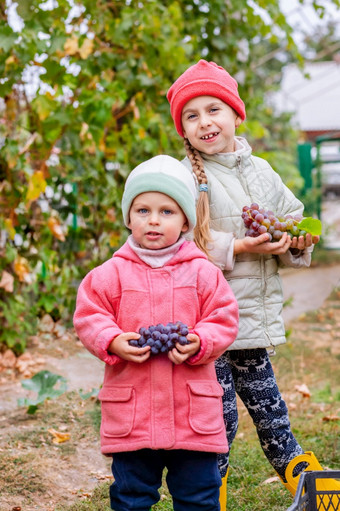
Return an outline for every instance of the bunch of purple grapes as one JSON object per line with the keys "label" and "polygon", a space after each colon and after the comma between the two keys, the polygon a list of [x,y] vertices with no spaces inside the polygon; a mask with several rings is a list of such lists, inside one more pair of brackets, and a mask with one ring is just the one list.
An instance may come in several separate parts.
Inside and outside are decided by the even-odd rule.
{"label": "bunch of purple grapes", "polygon": [[246,236],[255,237],[265,233],[269,233],[269,240],[274,242],[280,240],[284,232],[287,232],[291,238],[301,236],[305,236],[306,231],[300,230],[298,226],[303,217],[300,215],[291,216],[293,215],[277,216],[271,211],[260,208],[258,204],[254,203],[249,206],[244,206],[242,210],[242,216],[244,224],[247,229]]}
{"label": "bunch of purple grapes", "polygon": [[170,322],[165,325],[162,324],[152,325],[147,328],[141,327],[138,333],[142,336],[137,340],[133,339],[128,341],[131,346],[142,348],[146,346],[151,346],[151,355],[156,355],[160,353],[166,353],[172,350],[177,342],[182,345],[190,344],[187,338],[189,331],[187,326],[180,321],[174,322],[176,323]]}

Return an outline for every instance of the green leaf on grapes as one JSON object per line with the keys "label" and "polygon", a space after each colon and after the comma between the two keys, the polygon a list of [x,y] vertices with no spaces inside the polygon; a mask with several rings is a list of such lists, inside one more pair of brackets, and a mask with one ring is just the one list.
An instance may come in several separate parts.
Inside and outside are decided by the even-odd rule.
{"label": "green leaf on grapes", "polygon": [[297,224],[297,226],[300,230],[304,230],[312,235],[321,235],[322,231],[322,224],[320,220],[311,217],[307,217]]}

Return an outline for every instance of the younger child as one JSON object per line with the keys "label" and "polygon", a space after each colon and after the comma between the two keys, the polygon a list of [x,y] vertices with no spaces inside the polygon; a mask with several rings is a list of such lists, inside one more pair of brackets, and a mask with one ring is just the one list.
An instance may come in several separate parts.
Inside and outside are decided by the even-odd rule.
{"label": "younger child", "polygon": [[[228,449],[224,424],[221,398],[223,391],[216,378],[214,362],[236,338],[238,326],[238,309],[236,300],[222,273],[193,243],[184,239],[182,234],[191,232],[196,223],[195,200],[195,184],[191,173],[179,162],[163,154],[141,164],[133,170],[127,179],[122,201],[124,223],[132,232],[127,241],[109,260],[89,273],[79,287],[74,323],[78,336],[89,351],[106,363],[104,381],[99,397],[102,405],[101,453],[113,456],[112,467],[114,481],[110,489],[111,508],[117,511],[136,510],[147,511],[158,501],[163,469],[167,467],[167,482],[175,511],[219,511],[219,489],[221,482],[216,453],[225,453]],[[188,345],[177,344],[170,352],[152,355],[149,347],[133,347],[128,341],[140,339],[139,328],[179,321],[189,326]]]}
{"label": "younger child", "polygon": [[[183,137],[188,157],[182,162],[195,173],[199,188],[195,241],[223,271],[238,301],[240,313],[239,333],[236,341],[216,363],[217,374],[224,391],[224,410],[229,447],[235,437],[237,426],[236,390],[254,421],[263,451],[289,490],[294,494],[297,486],[297,478],[287,477],[292,475],[291,466],[296,467],[294,477],[308,465],[313,469],[322,469],[312,453],[305,453],[291,432],[287,407],[278,389],[267,350],[274,352],[277,345],[285,342],[285,330],[281,314],[283,305],[282,289],[278,269],[281,264],[295,267],[310,266],[313,243],[319,242],[319,237],[309,235],[291,238],[285,232],[279,242],[270,242],[267,232],[255,238],[244,235],[246,230],[241,216],[243,207],[256,203],[266,210],[271,210],[278,216],[303,214],[303,205],[283,183],[280,177],[265,160],[252,155],[252,150],[245,138],[235,136],[235,131],[246,118],[245,106],[239,95],[237,81],[224,69],[213,62],[201,61],[190,67],[173,83],[167,95],[176,130]],[[228,455],[220,456],[220,469],[225,483],[228,464]],[[286,470],[292,459],[294,463]]]}

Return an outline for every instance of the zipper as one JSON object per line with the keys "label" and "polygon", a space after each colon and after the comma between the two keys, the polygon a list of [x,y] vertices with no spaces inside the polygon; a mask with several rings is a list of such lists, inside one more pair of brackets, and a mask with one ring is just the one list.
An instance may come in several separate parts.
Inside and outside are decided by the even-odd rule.
{"label": "zipper", "polygon": [[251,197],[247,182],[243,177],[243,175],[242,160],[240,155],[239,154],[236,158],[236,167],[239,179],[241,183],[243,188],[248,196]]}

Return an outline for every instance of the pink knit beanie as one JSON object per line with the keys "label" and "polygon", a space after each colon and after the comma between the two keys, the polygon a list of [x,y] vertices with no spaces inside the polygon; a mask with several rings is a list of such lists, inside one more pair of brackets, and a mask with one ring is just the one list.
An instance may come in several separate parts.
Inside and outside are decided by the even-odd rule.
{"label": "pink knit beanie", "polygon": [[170,111],[178,134],[182,137],[184,136],[182,128],[181,117],[184,105],[190,100],[199,96],[213,96],[219,98],[235,110],[243,121],[246,117],[245,106],[238,93],[238,86],[237,82],[223,67],[219,66],[214,62],[208,62],[202,59],[196,64],[188,68],[173,84],[168,91],[167,98],[170,104]]}

